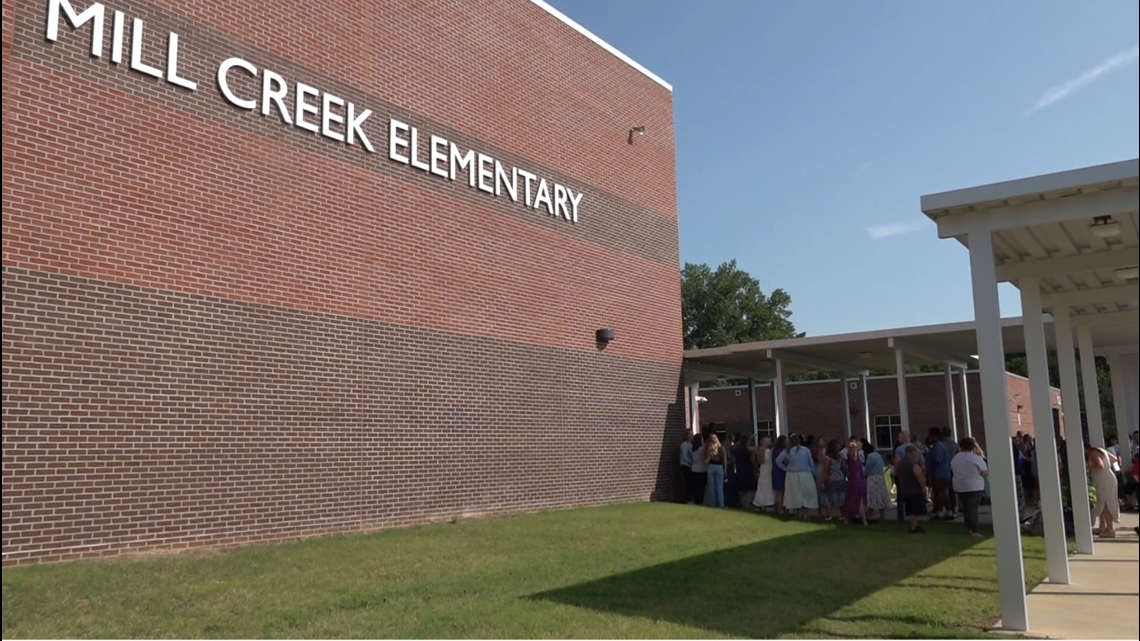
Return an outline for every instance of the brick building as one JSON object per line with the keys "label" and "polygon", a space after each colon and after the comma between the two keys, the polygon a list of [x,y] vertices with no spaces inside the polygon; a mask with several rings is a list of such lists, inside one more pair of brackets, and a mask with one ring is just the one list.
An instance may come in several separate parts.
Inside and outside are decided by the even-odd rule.
{"label": "brick building", "polygon": [[[844,412],[850,410],[853,434],[863,433],[860,380],[848,380],[849,410],[845,410],[840,380],[789,382],[786,387],[790,432],[840,439],[845,438]],[[911,431],[923,437],[931,427],[942,427],[950,425],[944,375],[935,374],[911,374],[907,376],[907,392]],[[748,386],[701,388],[700,395],[708,400],[699,403],[699,419],[702,424],[713,423],[729,432],[751,433],[751,411]],[[892,448],[901,425],[896,377],[892,376],[867,377],[867,395],[873,435],[876,446],[882,449]],[[1023,377],[1007,373],[1006,382],[1011,431],[1035,434],[1030,398],[1029,381]],[[971,433],[986,448],[979,378],[975,370],[967,373]],[[771,384],[756,385],[758,429],[763,434],[774,434],[773,394]],[[1051,403],[1058,426],[1063,432],[1064,426],[1059,389],[1051,388]],[[955,402],[955,421],[961,437],[965,435],[964,402]],[[953,378],[955,399],[961,399],[961,377]]]}
{"label": "brick building", "polygon": [[[461,516],[644,499],[674,492],[674,444],[684,428],[672,93],[668,85],[538,0],[450,0],[370,3],[331,0],[314,12],[279,3],[171,0],[3,0],[3,563],[66,559],[148,548],[177,548],[369,529]],[[627,447],[621,467],[596,443],[618,437]]]}

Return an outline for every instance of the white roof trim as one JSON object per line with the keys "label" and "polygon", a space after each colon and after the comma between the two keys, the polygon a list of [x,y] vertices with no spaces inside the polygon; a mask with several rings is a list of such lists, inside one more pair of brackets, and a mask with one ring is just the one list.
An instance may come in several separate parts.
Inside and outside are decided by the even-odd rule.
{"label": "white roof trim", "polygon": [[[893,338],[920,338],[926,336],[974,330],[976,326],[974,321],[899,328],[851,333],[824,335],[736,344],[720,347],[689,350],[684,352],[685,358],[715,357],[738,353],[748,353],[769,350],[783,349],[793,351],[798,347],[841,344]],[[1001,327],[1015,327],[1024,325],[1021,317],[1008,317],[1000,320]],[[1043,314],[1044,323],[1052,323],[1053,319],[1049,314]]]}
{"label": "white roof trim", "polygon": [[539,7],[601,47],[671,92],[673,91],[672,85],[662,79],[585,28],[543,0],[531,0],[532,3]]}
{"label": "white roof trim", "polygon": [[942,210],[968,207],[990,203],[1000,203],[1009,199],[1044,195],[1053,192],[1077,189],[1121,181],[1135,180],[1140,172],[1140,158],[1076,169],[927,195],[921,196],[921,210],[929,215]]}

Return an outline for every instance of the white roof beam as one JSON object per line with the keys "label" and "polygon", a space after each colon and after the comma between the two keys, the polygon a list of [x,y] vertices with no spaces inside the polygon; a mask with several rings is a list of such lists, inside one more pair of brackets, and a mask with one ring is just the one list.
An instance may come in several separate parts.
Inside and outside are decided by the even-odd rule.
{"label": "white roof beam", "polygon": [[1102,327],[1125,326],[1129,325],[1140,326],[1140,310],[1123,311],[1102,313],[1075,315],[1073,317],[1073,327]]}
{"label": "white roof beam", "polygon": [[769,349],[766,356],[772,360],[776,360],[822,370],[844,372],[858,374],[864,374],[869,373],[867,369],[843,363],[836,362],[784,350],[773,350]]}
{"label": "white roof beam", "polygon": [[1076,194],[1055,199],[1034,201],[954,215],[941,216],[937,220],[939,237],[944,239],[964,236],[973,231],[998,231],[1011,228],[1061,222],[1085,218],[1090,220],[1099,216],[1115,216],[1140,209],[1140,187],[1124,187],[1088,194]]}
{"label": "white roof beam", "polygon": [[1042,305],[1047,308],[1063,305],[1082,305],[1116,303],[1130,303],[1135,304],[1140,302],[1140,282],[1131,284],[1116,285],[1094,288],[1048,293],[1042,295]]}
{"label": "white roof beam", "polygon": [[1017,281],[1026,278],[1044,278],[1077,273],[1106,270],[1137,265],[1140,260],[1140,248],[1132,247],[1086,254],[1020,262],[996,266],[997,278],[999,282]]}
{"label": "white roof beam", "polygon": [[1134,344],[1110,345],[1093,347],[1095,355],[1100,356],[1127,355],[1134,355],[1140,353],[1140,344],[1132,343]]}
{"label": "white roof beam", "polygon": [[745,378],[753,378],[763,380],[767,377],[759,372],[716,364],[697,361],[686,359],[684,363],[684,369],[686,373],[690,373],[695,375],[704,374],[714,377]]}
{"label": "white roof beam", "polygon": [[887,346],[893,349],[900,350],[906,354],[910,354],[933,362],[947,364],[963,369],[967,368],[968,364],[965,360],[950,355],[937,350],[892,337],[887,339]]}

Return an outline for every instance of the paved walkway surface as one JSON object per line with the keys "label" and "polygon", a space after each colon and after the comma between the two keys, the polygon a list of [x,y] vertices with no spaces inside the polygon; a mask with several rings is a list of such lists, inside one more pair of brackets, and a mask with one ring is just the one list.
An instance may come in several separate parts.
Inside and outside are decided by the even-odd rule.
{"label": "paved walkway surface", "polygon": [[1093,555],[1070,555],[1070,585],[1042,583],[1027,596],[1029,636],[1059,639],[1140,639],[1140,571],[1140,542],[1134,530],[1138,523],[1137,514],[1122,514],[1117,540],[1096,540]]}

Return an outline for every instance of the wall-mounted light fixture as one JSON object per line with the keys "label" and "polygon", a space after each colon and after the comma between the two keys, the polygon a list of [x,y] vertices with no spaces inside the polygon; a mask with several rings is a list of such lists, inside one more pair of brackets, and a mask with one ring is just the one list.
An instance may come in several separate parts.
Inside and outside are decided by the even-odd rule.
{"label": "wall-mounted light fixture", "polygon": [[1090,231],[1093,236],[1100,239],[1105,239],[1118,237],[1122,231],[1119,222],[1114,221],[1111,216],[1099,216],[1094,218],[1094,222],[1090,227]]}
{"label": "wall-mounted light fixture", "polygon": [[631,128],[629,134],[628,138],[628,142],[631,146],[634,142],[634,138],[635,134],[641,136],[645,134],[646,130],[646,125],[636,125]]}
{"label": "wall-mounted light fixture", "polygon": [[598,343],[606,344],[614,340],[615,336],[614,330],[604,328],[596,330],[596,339]]}

